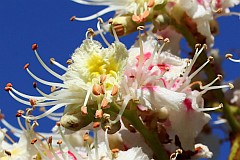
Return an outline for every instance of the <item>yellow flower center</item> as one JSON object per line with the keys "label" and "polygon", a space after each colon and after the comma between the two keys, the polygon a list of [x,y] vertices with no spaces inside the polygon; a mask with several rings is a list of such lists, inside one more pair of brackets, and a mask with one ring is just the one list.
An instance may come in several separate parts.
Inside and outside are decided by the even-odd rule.
{"label": "yellow flower center", "polygon": [[118,62],[113,58],[115,57],[109,57],[108,59],[104,59],[104,57],[100,55],[94,54],[93,53],[87,61],[86,64],[86,68],[88,68],[88,72],[90,73],[89,80],[90,83],[92,79],[95,78],[99,77],[101,75],[108,75],[112,77],[117,78],[117,73],[119,69],[119,67]]}

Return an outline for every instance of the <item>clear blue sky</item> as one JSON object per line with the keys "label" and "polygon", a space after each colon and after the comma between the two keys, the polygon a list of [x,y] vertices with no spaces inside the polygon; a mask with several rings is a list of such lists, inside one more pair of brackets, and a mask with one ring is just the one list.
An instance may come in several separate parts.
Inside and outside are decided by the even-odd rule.
{"label": "clear blue sky", "polygon": [[[33,80],[22,67],[27,63],[30,63],[30,68],[35,74],[44,79],[53,81],[57,80],[45,71],[38,62],[31,48],[32,43],[38,43],[39,47],[39,53],[44,61],[48,64],[50,58],[54,57],[56,60],[65,64],[66,60],[70,57],[75,48],[79,46],[85,37],[85,31],[90,27],[96,30],[96,20],[85,22],[70,22],[69,18],[74,15],[81,17],[89,15],[101,9],[101,7],[85,6],[80,5],[68,0],[43,0],[39,1],[33,0],[2,0],[0,7],[0,54],[1,58],[0,69],[0,96],[0,106],[5,114],[8,121],[16,124],[15,112],[19,109],[25,109],[25,106],[12,99],[3,89],[8,82],[11,82],[15,88],[25,93],[30,94],[37,95],[37,92],[33,89],[32,84]],[[219,19],[220,29],[220,34],[216,38],[215,47],[220,49],[220,53],[223,55],[233,49],[236,49],[239,54],[234,56],[240,58],[240,22],[238,17],[223,17]],[[240,73],[240,64],[231,63],[224,60],[225,78],[228,80],[239,77]],[[130,40],[124,38],[121,40],[129,46],[133,43],[134,39],[133,35]],[[112,14],[102,17],[106,21]],[[39,86],[47,92],[50,91],[42,85]],[[240,10],[239,6],[233,9],[239,12]],[[54,66],[51,67],[62,73],[63,73]]]}

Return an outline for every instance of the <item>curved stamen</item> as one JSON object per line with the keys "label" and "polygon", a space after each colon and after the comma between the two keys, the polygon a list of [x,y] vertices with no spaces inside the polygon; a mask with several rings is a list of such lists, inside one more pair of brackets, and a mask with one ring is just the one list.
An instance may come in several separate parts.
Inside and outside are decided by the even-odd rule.
{"label": "curved stamen", "polygon": [[235,62],[239,63],[240,61],[240,59],[236,60],[238,59],[233,59],[232,57],[234,56],[231,54],[227,54],[226,53],[225,58],[233,62]]}
{"label": "curved stamen", "polygon": [[112,7],[108,7],[90,16],[80,18],[76,17],[75,20],[82,21],[86,21],[90,20],[95,19],[102,16],[103,15],[112,11],[115,11],[119,9],[122,9],[122,7],[116,6],[110,6]]}
{"label": "curved stamen", "polygon": [[33,116],[23,116],[25,115],[21,116],[26,119],[33,120],[41,119],[41,118],[45,117],[58,109],[66,105],[71,104],[69,103],[62,103],[58,104],[54,106],[48,110],[44,113],[40,115],[36,116],[31,117]]}
{"label": "curved stamen", "polygon": [[116,123],[120,120],[122,115],[125,110],[125,108],[126,108],[128,103],[132,98],[132,96],[130,95],[128,95],[124,97],[124,101],[123,102],[119,113],[115,120],[113,120],[113,121],[109,119],[109,121],[111,124],[115,124]]}
{"label": "curved stamen", "polygon": [[101,30],[101,25],[103,22],[104,21],[100,18],[98,18],[98,21],[97,26],[98,32],[107,46],[109,47],[110,45],[108,41],[106,39]]}
{"label": "curved stamen", "polygon": [[[38,60],[43,67],[44,69],[57,78],[60,78],[58,79],[63,80],[63,77],[57,73],[55,72],[46,65],[42,60],[37,51],[37,49],[35,49],[33,50]],[[32,44],[35,45],[37,44]]]}
{"label": "curved stamen", "polygon": [[30,75],[31,76],[37,81],[43,84],[50,86],[53,86],[65,88],[67,87],[63,84],[59,83],[49,82],[39,78],[32,73],[27,67],[26,70]]}
{"label": "curved stamen", "polygon": [[41,100],[45,98],[43,97],[37,96],[33,96],[22,93],[18,91],[12,87],[11,90],[12,91],[18,95],[24,98],[28,99],[32,99]]}

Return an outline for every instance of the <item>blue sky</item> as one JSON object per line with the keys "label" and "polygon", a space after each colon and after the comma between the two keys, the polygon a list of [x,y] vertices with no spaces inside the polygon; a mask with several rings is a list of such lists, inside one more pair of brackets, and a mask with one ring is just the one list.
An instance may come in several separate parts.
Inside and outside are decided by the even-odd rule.
{"label": "blue sky", "polygon": [[[39,46],[39,53],[44,61],[48,64],[50,58],[54,57],[58,61],[64,64],[71,55],[75,48],[77,48],[85,37],[85,32],[89,27],[96,29],[97,20],[93,20],[85,22],[69,21],[70,17],[74,15],[81,17],[89,15],[101,9],[101,7],[85,6],[80,5],[68,0],[43,0],[39,1],[27,0],[22,1],[16,0],[2,0],[0,7],[0,17],[1,21],[0,30],[0,54],[1,58],[0,77],[0,89],[0,106],[5,114],[8,121],[16,124],[15,112],[19,109],[25,109],[25,106],[12,99],[3,89],[8,82],[12,83],[16,89],[25,93],[30,94],[37,95],[37,93],[32,86],[33,80],[22,67],[27,63],[30,63],[30,69],[40,77],[47,80],[58,81],[45,71],[38,62],[31,48],[32,43],[37,43]],[[236,49],[235,57],[240,58],[240,21],[238,17],[234,16],[230,17],[219,17],[220,33],[216,38],[215,47],[220,49],[222,55]],[[224,60],[223,65],[225,72],[225,79],[228,80],[238,78],[240,74],[240,64],[237,64]],[[122,41],[127,44],[128,48],[134,41],[135,37],[133,35],[128,38],[123,38]],[[54,66],[50,66],[61,74],[65,73]],[[42,85],[39,86],[47,92],[50,90]],[[109,19],[112,14],[102,17],[105,20]],[[240,7],[238,6],[232,10],[240,12]],[[113,40],[111,36],[109,39]]]}

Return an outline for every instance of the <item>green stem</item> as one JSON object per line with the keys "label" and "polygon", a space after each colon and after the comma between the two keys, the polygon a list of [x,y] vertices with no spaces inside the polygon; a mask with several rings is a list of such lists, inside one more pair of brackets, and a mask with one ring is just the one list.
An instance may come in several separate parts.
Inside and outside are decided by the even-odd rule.
{"label": "green stem", "polygon": [[[157,133],[149,130],[142,122],[137,114],[137,111],[133,109],[134,110],[130,109],[131,110],[125,110],[123,114],[123,117],[129,121],[134,127],[143,137],[147,143],[154,153],[156,160],[169,160],[169,158],[160,141]],[[112,104],[110,108],[111,108],[111,111],[118,113],[119,109],[119,106],[116,104]]]}

